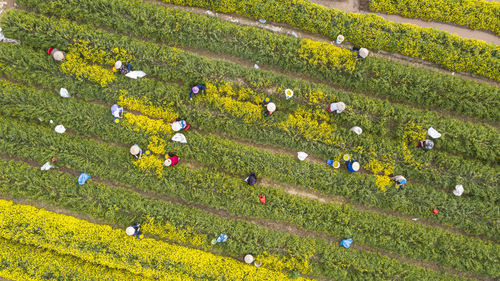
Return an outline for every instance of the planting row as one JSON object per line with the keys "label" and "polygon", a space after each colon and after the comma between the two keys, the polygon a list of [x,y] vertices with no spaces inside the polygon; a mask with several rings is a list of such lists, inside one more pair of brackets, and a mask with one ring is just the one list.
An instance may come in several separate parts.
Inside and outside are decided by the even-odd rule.
{"label": "planting row", "polygon": [[107,26],[117,32],[131,33],[138,36],[145,36],[154,40],[160,40],[167,43],[189,47],[204,48],[217,53],[228,54],[267,64],[279,66],[285,70],[299,72],[327,81],[331,81],[343,88],[373,94],[393,100],[408,102],[429,107],[436,106],[462,114],[493,121],[500,120],[500,94],[497,88],[484,83],[480,83],[376,58],[372,58],[356,63],[354,53],[330,44],[273,33],[269,31],[222,21],[213,17],[196,15],[185,11],[156,6],[150,3],[136,3],[111,0],[75,1],[65,0],[56,5],[52,2],[38,2],[37,9],[45,13]]}
{"label": "planting row", "polygon": [[[248,222],[220,217],[192,207],[185,207],[170,202],[148,199],[132,191],[116,189],[96,183],[91,179],[85,184],[85,188],[76,188],[76,178],[56,171],[51,171],[41,176],[42,172],[38,169],[13,161],[0,160],[0,166],[5,173],[0,174],[0,186],[2,193],[13,196],[39,200],[67,208],[125,226],[132,221],[144,222],[144,217],[154,216],[159,221],[169,220],[168,222],[183,228],[189,225],[215,238],[220,232],[229,234],[229,239],[224,243],[213,246],[225,253],[240,256],[250,252],[258,255],[261,260],[264,252],[278,251],[291,259],[303,260],[313,253],[317,258],[309,260],[314,273],[333,279],[354,280],[383,280],[402,277],[410,274],[416,278],[439,280],[464,280],[456,276],[449,276],[402,263],[379,255],[352,249],[344,250],[336,243],[330,244],[320,239],[301,237],[264,228]],[[170,240],[172,234],[162,235],[164,226],[160,226],[154,234]],[[48,153],[33,154],[34,158],[43,161]],[[15,184],[7,184],[6,180],[10,182]],[[290,267],[291,270],[300,268]]]}
{"label": "planting row", "polygon": [[451,70],[468,72],[497,80],[500,80],[500,71],[498,61],[499,46],[472,39],[465,39],[449,33],[430,28],[423,28],[412,25],[395,23],[372,14],[347,13],[315,4],[308,0],[229,0],[219,1],[187,0],[161,0],[162,2],[201,7],[224,13],[235,13],[257,19],[261,18],[281,23],[285,23],[305,30],[327,36],[335,40],[339,34],[345,35],[346,40],[356,45],[378,50],[384,50],[390,52],[423,59],[445,67]]}
{"label": "planting row", "polygon": [[499,16],[500,10],[500,2],[481,0],[468,0],[459,2],[452,0],[441,0],[437,1],[421,0],[369,0],[369,6],[370,10],[390,14],[399,14],[405,17],[444,22],[448,22],[467,26],[473,29],[479,29],[490,30],[500,36],[500,20]]}
{"label": "planting row", "polygon": [[104,265],[113,268],[125,270],[151,278],[158,278],[170,280],[216,280],[220,278],[226,278],[232,280],[242,279],[249,280],[263,280],[268,277],[277,280],[288,280],[285,274],[262,268],[258,269],[230,258],[218,256],[202,251],[146,238],[140,241],[134,237],[128,237],[122,229],[114,229],[107,225],[99,225],[69,216],[58,214],[26,205],[18,205],[6,200],[0,200],[0,226],[2,238],[55,251],[62,254],[75,256],[85,261]]}
{"label": "planting row", "polygon": [[[65,163],[75,163],[68,167],[82,169],[90,173],[110,180],[121,181],[159,193],[166,193],[171,196],[182,198],[187,201],[202,203],[217,208],[223,207],[232,213],[247,216],[254,216],[292,222],[310,230],[321,230],[336,236],[345,236],[347,230],[356,241],[414,257],[426,259],[465,270],[495,275],[497,269],[488,262],[489,258],[494,258],[496,245],[488,242],[475,243],[475,255],[482,261],[478,263],[473,258],[466,267],[448,249],[452,246],[460,252],[472,250],[467,244],[473,242],[462,236],[382,215],[360,212],[346,206],[342,207],[330,204],[324,204],[296,198],[281,191],[260,186],[249,189],[241,180],[223,175],[212,169],[202,169],[194,171],[186,167],[178,166],[172,169],[163,171],[164,177],[160,179],[153,177],[142,177],[132,171],[127,148],[109,147],[105,151],[89,142],[79,144],[78,137],[50,135],[50,131],[39,130],[27,124],[19,125],[5,120],[4,124],[10,128],[3,133],[6,140],[15,139],[18,143],[6,151],[27,153],[35,155],[38,148],[33,148],[35,138],[38,146],[44,146],[49,143],[64,153]],[[277,157],[255,150],[239,148],[242,155],[223,149],[228,143],[208,135],[198,136],[192,131],[189,138],[191,145],[184,150],[172,145],[171,150],[179,151],[178,156],[188,158],[193,154],[206,158],[212,158],[211,152],[219,158],[204,163],[217,166],[226,165],[228,161],[233,161],[233,166],[242,163],[255,163],[259,166],[268,163],[275,166],[272,172],[282,174],[291,170],[300,175],[315,177],[320,167],[315,172],[310,165],[297,164],[290,167],[290,157]],[[333,174],[329,176],[330,184],[352,186],[361,182],[363,177],[340,178]],[[261,208],[255,199],[263,191],[273,199],[266,208]],[[15,127],[24,127],[24,136],[20,136]],[[86,154],[83,158],[79,151],[86,146]],[[157,156],[144,157],[146,163]],[[395,237],[407,237],[404,241]],[[274,212],[275,208],[286,211]],[[204,150],[196,149],[204,146]],[[479,254],[483,248],[484,254]],[[471,253],[462,253],[467,256]],[[81,107],[80,112],[85,112]]]}
{"label": "planting row", "polygon": [[[367,176],[363,176],[369,185],[354,188],[350,187],[344,189],[327,182],[318,182],[318,178],[328,178],[330,174],[328,169],[321,169],[321,174],[313,173],[307,176],[303,182],[299,182],[285,173],[277,173],[273,170],[272,163],[277,160],[269,159],[270,166],[263,173],[279,180],[284,180],[293,184],[302,184],[307,186],[347,197],[359,202],[372,205],[376,201],[376,206],[400,210],[415,215],[430,216],[429,211],[434,205],[445,211],[440,219],[448,222],[452,221],[473,233],[493,233],[490,226],[481,227],[477,224],[471,224],[456,215],[469,208],[471,216],[478,210],[486,217],[498,217],[498,208],[494,208],[496,199],[493,187],[489,187],[490,191],[483,197],[482,192],[487,191],[489,186],[473,188],[471,194],[478,196],[484,201],[491,201],[493,205],[477,200],[462,199],[457,201],[456,197],[437,192],[431,188],[417,185],[410,190],[403,192],[406,198],[400,198],[401,192],[390,192],[390,194],[374,193],[376,188]],[[94,106],[71,100],[63,100],[55,95],[36,92],[26,88],[19,94],[19,90],[15,88],[10,89],[5,84],[3,99],[3,103],[11,105],[2,110],[8,115],[34,119],[38,116],[45,120],[58,118],[65,124],[69,124],[83,132],[87,132],[87,127],[96,128],[88,133],[105,139],[125,141],[138,143],[145,148],[147,139],[133,136],[127,131],[118,136],[113,129],[115,125],[111,123],[111,117],[108,110],[104,108],[99,108],[100,114],[90,114],[85,118],[75,119],[72,113],[85,108],[96,110]],[[244,131],[250,134],[266,134],[276,140],[281,136],[272,130],[258,133],[261,127],[235,123],[228,119],[221,116],[215,116],[196,110],[187,110],[181,105],[183,116],[190,115],[189,121],[196,125],[209,126],[220,121],[220,125],[232,130]],[[136,88],[132,85],[139,81],[124,80],[122,85],[130,89],[129,95],[135,95],[138,99],[143,94],[136,93],[135,89],[155,89],[153,96],[161,97],[167,100],[177,100],[179,89],[152,84],[144,79]],[[71,89],[88,89],[77,95],[84,98],[95,96],[109,97],[118,100],[118,90],[109,89],[100,91],[91,89],[83,83],[71,84],[67,78],[60,78]],[[250,169],[262,170],[262,166],[244,165],[229,158],[224,162],[212,164],[243,176]],[[58,83],[53,74],[49,76],[38,76],[33,80],[46,82],[48,86]],[[16,73],[20,71],[25,72],[23,68],[4,69],[5,75],[17,77]],[[46,113],[40,111],[37,105],[46,103],[51,105]],[[232,144],[230,149],[237,152],[241,150],[240,145]],[[204,162],[203,157],[196,151],[192,151],[192,157],[199,158]],[[285,139],[291,139],[286,135],[280,135]],[[9,57],[8,53],[4,52],[4,57]],[[29,71],[32,76],[37,71]],[[219,129],[212,125],[209,129]],[[365,196],[357,197],[358,192]],[[340,175],[347,176],[345,171]],[[63,112],[58,108],[66,108]],[[214,159],[218,159],[215,151]],[[156,102],[161,104],[161,98]],[[204,144],[199,147],[208,147]],[[133,110],[145,110],[139,108]],[[251,154],[256,152],[247,152]]]}

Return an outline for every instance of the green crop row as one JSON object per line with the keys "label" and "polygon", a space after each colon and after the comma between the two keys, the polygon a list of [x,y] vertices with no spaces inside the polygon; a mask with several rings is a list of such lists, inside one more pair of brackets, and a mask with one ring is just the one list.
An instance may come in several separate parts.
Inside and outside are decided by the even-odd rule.
{"label": "green crop row", "polygon": [[335,39],[340,33],[352,44],[378,50],[383,50],[394,53],[400,53],[407,56],[424,59],[452,70],[468,72],[500,81],[500,71],[499,58],[500,46],[473,39],[465,39],[455,35],[432,28],[423,28],[407,24],[401,24],[388,21],[377,15],[349,13],[315,4],[308,0],[216,0],[212,1],[194,0],[161,0],[162,2],[180,5],[197,6],[224,13],[235,13],[257,19],[263,18],[269,21],[284,23]]}
{"label": "green crop row", "polygon": [[[449,151],[462,153],[472,157],[492,161],[496,160],[497,147],[500,146],[497,130],[489,126],[472,124],[448,118],[441,118],[436,113],[412,109],[404,106],[396,105],[376,99],[372,99],[357,95],[336,91],[310,83],[295,81],[267,72],[251,72],[235,65],[227,66],[219,62],[215,68],[215,62],[211,62],[163,47],[138,42],[126,37],[112,37],[109,33],[95,32],[91,27],[77,26],[65,21],[50,20],[44,17],[21,13],[12,13],[3,18],[9,24],[13,24],[12,28],[25,44],[41,47],[56,45],[66,46],[75,38],[88,40],[98,46],[107,46],[113,41],[119,46],[126,46],[145,61],[152,62],[157,65],[151,66],[139,63],[139,67],[151,70],[164,79],[180,79],[189,83],[209,79],[219,79],[223,77],[249,77],[249,84],[261,86],[278,84],[282,87],[289,87],[297,91],[299,95],[308,93],[302,91],[311,91],[311,87],[318,88],[326,94],[325,98],[332,100],[341,99],[360,112],[349,115],[349,119],[361,118],[361,123],[365,112],[377,116],[379,123],[375,130],[383,129],[384,132],[400,132],[393,128],[399,126],[403,127],[408,121],[425,126],[433,126],[444,132],[444,136],[439,140],[439,148]],[[163,65],[176,66],[171,69],[159,71],[158,61]],[[46,34],[32,33],[34,25],[37,30]],[[27,28],[28,34],[22,33]],[[82,28],[87,31],[82,33]]]}
{"label": "green crop row", "polygon": [[[365,191],[348,188],[347,190],[331,189],[331,184],[318,183],[308,186],[351,198],[355,201],[372,205],[374,201],[377,207],[389,208],[423,216],[430,217],[429,208],[434,205],[444,209],[443,216],[438,219],[446,221],[457,223],[472,233],[485,233],[492,234],[490,226],[473,229],[481,224],[472,224],[456,216],[464,210],[469,210],[470,215],[477,212],[473,210],[481,210],[482,215],[496,217],[498,212],[494,205],[495,192],[493,187],[484,187],[471,185],[470,193],[486,200],[492,200],[493,206],[477,200],[468,203],[461,200],[458,206],[454,196],[435,191],[431,188],[417,185],[411,192],[404,192],[406,198],[401,198],[397,192],[390,192],[391,197],[383,193],[374,193],[375,187],[371,185],[365,187]],[[37,63],[35,59],[30,59],[30,50],[22,47],[22,52],[15,47],[0,47],[3,58],[21,58],[27,65],[22,65],[18,68],[11,67],[2,69],[5,75],[18,79],[24,75],[28,75],[24,83],[31,83],[36,80],[43,85],[57,89],[58,85],[63,85],[72,91],[76,91],[76,95],[83,98],[104,97],[110,103],[117,101],[118,89],[98,89],[82,82],[69,83],[68,77],[62,77],[52,74],[54,70],[48,66],[53,65],[49,58]],[[45,120],[51,119],[54,114],[60,114],[58,108],[67,108],[66,118],[60,120],[65,122],[73,119],[71,112],[77,112],[79,107],[85,107],[80,102],[69,105],[60,104],[66,102],[55,96],[50,97],[45,94],[18,94],[16,90],[10,95],[4,94],[4,102],[12,105],[3,109],[6,114],[31,118],[40,114],[36,106],[42,103],[50,104],[52,109],[50,114],[40,116]],[[239,124],[230,119],[201,112],[196,109],[189,110],[180,105],[180,109],[185,108],[184,113],[195,126],[199,125],[213,129],[227,128],[229,133],[236,131],[242,131],[249,134],[247,138],[255,134],[261,134],[258,140],[274,137],[276,145],[282,143],[285,138],[292,142],[290,136],[277,134],[275,130],[267,129],[263,132],[261,126],[250,126],[246,124]],[[160,105],[164,101],[172,101],[179,100],[179,93],[181,89],[171,86],[165,87],[147,80],[131,81],[127,79],[120,82],[121,87],[129,89],[137,98],[141,97],[143,91]],[[96,116],[92,116],[80,120],[84,127],[96,128],[91,133],[105,139],[116,140],[118,136],[113,134],[112,123],[104,124],[95,120]],[[26,72],[26,67],[43,68],[44,62],[48,65],[46,70]],[[240,167],[229,160],[229,165],[222,163],[218,164],[219,167],[230,170],[231,166]],[[132,137],[127,133],[126,138],[133,142],[144,144],[138,137]],[[103,120],[109,120],[110,116],[105,109],[101,115],[96,115]],[[240,174],[244,173],[245,166],[241,166]],[[6,62],[4,67],[14,65]],[[359,193],[366,194],[362,197],[356,196]],[[273,171],[269,170],[269,175],[275,175]],[[319,177],[328,177],[327,173]],[[489,189],[488,193],[481,195]],[[76,127],[81,123],[75,123]],[[391,196],[397,196],[396,200]],[[8,50],[14,51],[9,54]],[[235,126],[245,126],[239,128]],[[292,143],[292,147],[297,145]],[[241,149],[236,147],[236,151]],[[193,157],[197,157],[195,152]],[[219,123],[218,125],[209,125]]]}
{"label": "green crop row", "polygon": [[369,4],[370,10],[391,14],[399,14],[405,17],[416,18],[427,20],[453,23],[467,26],[473,29],[481,29],[488,30],[500,35],[500,3],[495,1],[475,0],[441,0],[437,1],[421,0],[369,0]]}
{"label": "green crop row", "polygon": [[[494,121],[500,120],[500,92],[496,87],[418,68],[376,58],[371,58],[357,63],[353,72],[354,54],[330,44],[304,39],[299,39],[253,27],[243,26],[223,21],[213,17],[195,15],[185,11],[157,6],[153,4],[113,0],[101,0],[85,1],[61,0],[57,2],[37,1],[36,7],[26,2],[26,6],[51,15],[103,25],[117,32],[131,33],[137,36],[143,36],[171,44],[199,48],[204,48],[217,53],[228,54],[267,64],[279,66],[285,70],[300,72],[326,81],[333,82],[341,87],[376,95],[398,101],[410,102],[428,107],[436,106],[462,114]],[[331,58],[331,54],[338,54],[338,57]],[[344,68],[351,69],[344,72]]]}
{"label": "green crop row", "polygon": [[[83,188],[75,189],[76,178],[56,171],[43,172],[24,164],[0,159],[1,170],[10,172],[0,174],[0,189],[2,193],[17,197],[39,200],[67,208],[125,226],[132,221],[142,222],[144,216],[151,216],[161,219],[166,218],[169,222],[181,227],[192,226],[215,237],[220,233],[226,233],[230,236],[227,242],[215,246],[214,250],[240,257],[247,253],[262,254],[266,252],[283,251],[285,256],[299,258],[312,252],[319,260],[311,259],[313,274],[320,274],[333,279],[354,280],[384,280],[411,275],[416,278],[438,280],[463,280],[458,277],[438,273],[402,263],[377,254],[359,251],[354,249],[343,250],[336,244],[331,244],[321,239],[300,237],[269,229],[244,221],[219,217],[198,209],[158,200],[148,199],[134,192],[125,190],[117,190],[89,180]],[[43,161],[47,154],[42,152],[32,156]],[[13,184],[5,184],[6,179]]]}
{"label": "green crop row", "polygon": [[[308,229],[325,231],[341,237],[348,228],[353,237],[362,243],[366,243],[375,247],[381,247],[418,258],[428,259],[448,265],[462,267],[448,250],[441,251],[441,247],[448,249],[453,245],[457,251],[466,251],[467,238],[424,226],[417,226],[413,223],[380,215],[360,212],[345,206],[341,208],[329,205],[297,199],[281,191],[260,187],[256,190],[247,189],[241,181],[238,190],[238,179],[218,174],[214,169],[193,171],[181,166],[171,171],[165,172],[165,179],[160,180],[155,178],[138,179],[137,175],[132,176],[124,157],[129,149],[109,148],[103,154],[102,149],[88,148],[89,151],[84,159],[106,160],[107,172],[102,174],[98,172],[101,168],[90,165],[78,164],[71,168],[80,167],[91,173],[114,180],[122,180],[132,184],[153,190],[158,193],[166,192],[173,196],[182,198],[187,201],[200,202],[218,208],[223,207],[240,215],[272,218],[278,220],[291,221]],[[276,156],[253,149],[245,149],[239,144],[238,151],[228,150],[232,143],[207,135],[199,136],[193,131],[189,136],[190,145],[185,149],[173,147],[181,157],[197,157],[209,160],[202,163],[223,168],[231,163],[235,172],[242,168],[251,169],[251,165],[242,165],[242,163],[255,163],[256,167],[267,170],[274,167],[270,172],[277,173],[283,178],[291,169],[305,178],[299,179],[288,176],[288,181],[293,180],[303,181],[307,177],[317,178],[322,169],[330,175],[321,178],[328,178],[330,185],[349,187],[364,181],[362,176],[340,177],[317,165],[310,165],[293,164],[290,157]],[[30,137],[26,135],[30,131],[27,124],[24,126],[26,139],[21,140],[14,128],[20,125],[10,125],[10,132],[1,133],[8,139],[14,139],[31,147],[29,139],[41,139],[54,145],[69,154],[83,146],[69,140],[59,141],[57,137],[40,136],[41,131],[37,131],[37,136]],[[257,196],[262,190],[271,196],[275,203],[270,206],[288,206],[285,212],[276,213],[271,209],[262,210],[252,198]],[[480,255],[481,264],[489,265],[488,258],[494,250],[487,250],[491,245],[485,241],[485,253]],[[481,272],[486,269],[479,269],[474,261],[465,269]],[[10,149],[13,151],[20,150],[27,154],[28,147]],[[402,235],[410,239],[405,241],[393,239]],[[488,267],[487,274],[495,274],[495,268]],[[383,236],[373,237],[371,233],[387,233]],[[440,246],[427,248],[437,241]],[[79,153],[69,156],[72,160],[78,157]],[[181,183],[190,187],[183,190]],[[476,255],[480,251],[476,243]],[[80,112],[86,111],[82,104]],[[464,247],[457,249],[457,243]],[[170,189],[169,184],[176,183]],[[125,170],[119,171],[120,165]],[[103,107],[101,111],[108,111]],[[44,145],[38,141],[38,145]],[[308,210],[305,214],[302,210]]]}

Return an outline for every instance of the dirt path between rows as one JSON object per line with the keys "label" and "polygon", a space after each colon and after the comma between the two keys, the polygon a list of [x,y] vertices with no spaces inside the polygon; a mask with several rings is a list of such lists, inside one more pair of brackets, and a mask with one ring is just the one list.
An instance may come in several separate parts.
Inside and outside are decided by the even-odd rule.
{"label": "dirt path between rows", "polygon": [[375,12],[369,10],[369,0],[346,0],[342,1],[328,0],[310,0],[315,3],[330,8],[341,10],[345,12],[349,12],[365,14],[374,14],[382,17],[387,20],[397,23],[406,23],[415,25],[421,27],[426,27],[433,28],[457,35],[464,38],[475,39],[498,45],[500,45],[500,38],[496,36],[493,32],[480,30],[476,30],[463,26],[447,23],[431,21],[427,21],[419,19],[402,17],[402,16],[395,14],[387,14]]}
{"label": "dirt path between rows", "polygon": [[[224,210],[205,206],[198,203],[191,203],[178,198],[171,197],[167,195],[161,195],[154,192],[146,191],[133,186],[128,186],[108,180],[104,180],[93,176],[92,180],[115,188],[129,190],[137,193],[145,197],[178,204],[189,207],[194,207],[205,211],[215,215],[233,220],[242,220],[255,223],[256,224],[270,229],[293,234],[303,237],[319,238],[332,243],[339,243],[341,238],[332,236],[327,233],[307,230],[290,223],[282,221],[275,221],[268,219],[256,218],[234,215]],[[389,252],[358,243],[353,243],[351,247],[358,250],[375,253],[395,259],[402,262],[444,273],[482,280],[494,280],[491,278],[473,273],[463,272],[450,267],[446,267],[427,261],[410,258],[395,253]],[[98,224],[106,224],[103,221],[56,206],[37,201],[21,199],[13,199],[5,195],[0,195],[0,198],[13,201],[20,204],[26,204],[31,205],[51,211],[72,216]],[[26,162],[22,159],[1,154],[0,157],[8,160],[28,163],[34,167],[39,167],[41,163],[31,160]],[[72,175],[76,175],[80,172],[67,168],[57,168],[58,171]],[[111,225],[116,228],[123,228],[124,226]],[[37,166],[33,166],[36,162]]]}
{"label": "dirt path between rows", "polygon": [[[334,40],[325,36],[320,35],[305,31],[285,24],[270,22],[263,24],[253,19],[236,14],[229,14],[215,13],[209,10],[201,8],[175,5],[163,3],[158,0],[145,0],[143,1],[154,3],[158,5],[200,14],[210,15],[223,20],[244,25],[253,26],[269,30],[271,31],[301,38],[306,38],[321,42],[332,43],[333,45]],[[434,71],[457,76],[466,79],[486,83],[495,86],[500,87],[500,82],[499,82],[472,74],[464,72],[455,72],[447,70],[436,64],[420,59],[409,57],[396,53],[392,53],[381,50],[379,51],[372,51],[371,55],[381,58]],[[340,47],[349,49],[353,46],[346,41]]]}

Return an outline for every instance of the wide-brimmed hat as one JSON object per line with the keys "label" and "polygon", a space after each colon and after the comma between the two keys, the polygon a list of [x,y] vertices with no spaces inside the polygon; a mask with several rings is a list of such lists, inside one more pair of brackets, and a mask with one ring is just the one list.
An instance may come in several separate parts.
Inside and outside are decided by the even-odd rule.
{"label": "wide-brimmed hat", "polygon": [[343,111],[347,108],[346,107],[345,103],[341,102],[338,102],[337,105],[337,109],[341,111]]}
{"label": "wide-brimmed hat", "polygon": [[137,144],[134,144],[134,145],[130,147],[130,153],[134,155],[135,155],[139,154],[141,149],[140,148]]}
{"label": "wide-brimmed hat", "polygon": [[126,233],[127,235],[132,236],[135,234],[135,229],[131,226],[130,226],[126,228]]}
{"label": "wide-brimmed hat", "polygon": [[276,105],[273,103],[271,102],[266,105],[268,106],[266,106],[268,111],[272,113],[273,112],[276,110]]}
{"label": "wide-brimmed hat", "polygon": [[180,122],[176,121],[172,123],[171,122],[171,126],[172,130],[176,132],[181,130],[182,128],[182,124],[181,126]]}
{"label": "wide-brimmed hat", "polygon": [[172,162],[172,160],[171,159],[167,159],[164,161],[164,165],[167,166],[171,166]]}
{"label": "wide-brimmed hat", "polygon": [[351,168],[352,166],[352,170],[357,171],[360,169],[360,165],[359,162],[354,162],[353,164],[352,162]]}
{"label": "wide-brimmed hat", "polygon": [[192,92],[196,94],[199,92],[199,87],[195,86],[193,87],[192,88]]}
{"label": "wide-brimmed hat", "polygon": [[123,65],[121,61],[119,60],[117,61],[116,61],[114,65],[115,69],[119,70],[122,66]]}
{"label": "wide-brimmed hat", "polygon": [[245,255],[244,259],[245,263],[250,264],[255,261],[255,259],[252,255],[248,254],[246,255]]}
{"label": "wide-brimmed hat", "polygon": [[65,54],[64,56],[64,52],[57,50],[58,51],[53,51],[52,54],[51,54],[54,60],[59,62],[64,60]]}
{"label": "wide-brimmed hat", "polygon": [[359,51],[359,56],[363,58],[366,58],[368,56],[369,52],[366,48],[361,48]]}

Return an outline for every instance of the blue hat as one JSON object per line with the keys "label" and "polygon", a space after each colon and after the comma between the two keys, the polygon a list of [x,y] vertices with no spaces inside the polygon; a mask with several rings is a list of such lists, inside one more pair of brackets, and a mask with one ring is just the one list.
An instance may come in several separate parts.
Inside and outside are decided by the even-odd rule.
{"label": "blue hat", "polygon": [[400,184],[406,184],[406,179],[401,181],[400,180]]}

